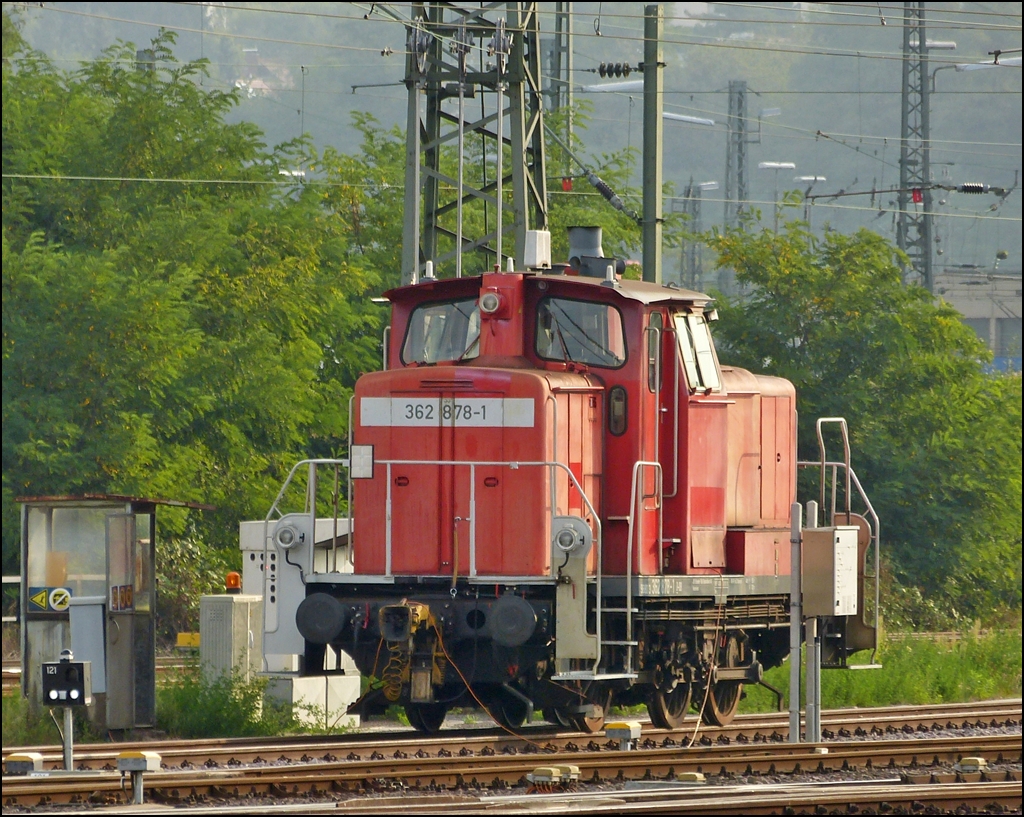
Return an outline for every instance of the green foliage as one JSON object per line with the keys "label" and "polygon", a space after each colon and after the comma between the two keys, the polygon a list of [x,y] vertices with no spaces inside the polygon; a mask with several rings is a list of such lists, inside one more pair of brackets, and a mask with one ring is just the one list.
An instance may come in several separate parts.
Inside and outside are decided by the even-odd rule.
{"label": "green foliage", "polygon": [[291,708],[265,698],[267,680],[258,678],[247,681],[238,673],[209,680],[194,666],[178,673],[174,679],[158,688],[157,707],[157,726],[172,736],[184,738],[267,736],[278,735],[296,731],[297,725]]}
{"label": "green foliage", "polygon": [[240,673],[209,679],[194,664],[177,673],[171,681],[158,687],[157,726],[175,738],[194,738],[268,736],[291,734],[340,734],[349,730],[329,718],[322,706],[304,704],[292,705],[278,701],[267,695],[268,680],[264,678],[245,679]]}
{"label": "green foliage", "polygon": [[722,360],[790,379],[796,385],[802,418],[799,442],[801,459],[818,459],[814,418],[844,416],[849,423],[854,466],[882,522],[883,547],[901,585],[918,588],[954,618],[970,618],[1000,606],[1021,607],[1021,375],[988,373],[989,353],[953,309],[919,287],[902,285],[897,251],[889,242],[866,229],[848,237],[831,231],[818,240],[800,223],[790,223],[778,233],[734,231],[708,239],[719,254],[719,265],[733,268],[750,293],[741,300],[722,298],[716,335]]}
{"label": "green foliage", "polygon": [[162,537],[157,541],[156,566],[158,586],[156,622],[158,640],[167,645],[174,645],[178,632],[199,632],[200,596],[223,592],[225,577],[230,570],[240,570],[237,551],[219,551],[192,536]]}
{"label": "green foliage", "polygon": [[281,186],[279,171],[307,163],[307,146],[299,141],[268,150],[252,124],[227,122],[238,95],[202,88],[205,62],[176,63],[172,51],[174,36],[164,31],[153,41],[154,69],[136,67],[134,44],[119,43],[77,72],[60,72],[38,54],[28,53],[5,15],[3,82],[3,548],[4,572],[17,572],[17,496],[109,492],[200,501],[219,510],[195,515],[178,509],[161,514],[161,532],[234,549],[239,519],[262,518],[283,474],[297,458],[340,454],[346,440],[348,399],[358,373],[376,367],[381,314],[360,299],[377,278],[349,247],[349,230],[319,186]]}
{"label": "green foliage", "polygon": [[[12,747],[41,746],[45,745],[49,746],[62,744],[63,712],[61,707],[53,709],[30,706],[28,701],[17,690],[11,693],[4,692],[2,706],[2,745],[6,750]],[[93,742],[98,739],[82,708],[75,708],[73,713],[74,725],[74,737],[76,742]]]}
{"label": "green foliage", "polygon": [[[883,669],[856,671],[829,670],[822,673],[822,707],[827,708],[862,707],[962,702],[1001,698],[1019,698],[1022,690],[1021,661],[1022,636],[1018,620],[1017,628],[980,635],[966,634],[948,643],[924,638],[889,639],[878,653]],[[741,708],[742,712],[766,712],[775,710],[775,696],[763,687],[747,686]],[[765,673],[765,681],[789,694],[789,665],[784,664]],[[851,663],[867,662],[869,653],[854,655]]]}

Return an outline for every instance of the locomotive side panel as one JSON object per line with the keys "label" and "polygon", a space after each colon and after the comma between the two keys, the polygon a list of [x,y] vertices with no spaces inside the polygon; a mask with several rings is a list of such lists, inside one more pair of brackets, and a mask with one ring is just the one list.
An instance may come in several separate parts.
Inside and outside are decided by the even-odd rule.
{"label": "locomotive side panel", "polygon": [[726,500],[728,527],[758,526],[761,522],[760,474],[761,458],[760,422],[761,418],[761,399],[756,378],[746,370],[723,366],[722,375],[731,403],[728,408],[728,490]]}
{"label": "locomotive side panel", "polygon": [[726,485],[728,472],[727,449],[728,403],[722,400],[691,400],[687,439],[688,481],[690,512],[690,568],[725,568],[725,537]]}
{"label": "locomotive side panel", "polygon": [[758,382],[762,390],[761,407],[761,516],[764,525],[772,527],[786,527],[789,523],[790,507],[796,496],[796,430],[795,389],[789,382],[778,378],[758,376]]}

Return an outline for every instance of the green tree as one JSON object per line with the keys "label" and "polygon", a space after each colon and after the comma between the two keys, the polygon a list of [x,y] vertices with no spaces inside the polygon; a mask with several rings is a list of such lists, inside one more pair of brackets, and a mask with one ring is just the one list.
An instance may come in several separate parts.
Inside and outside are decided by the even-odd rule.
{"label": "green tree", "polygon": [[921,587],[928,596],[945,599],[953,614],[974,615],[1000,604],[1021,607],[1021,375],[989,373],[990,354],[952,308],[918,287],[902,285],[898,252],[888,241],[866,230],[848,236],[829,231],[818,240],[801,223],[790,223],[778,234],[739,230],[707,237],[722,266],[732,267],[750,292],[741,299],[722,298],[717,336],[721,358],[755,370],[787,377],[796,384],[801,415],[800,458],[818,459],[814,419],[821,416],[844,416],[849,422],[855,467],[882,521],[884,542],[901,580]]}
{"label": "green tree", "polygon": [[296,459],[308,454],[340,454],[346,437],[348,399],[357,374],[376,365],[380,315],[361,302],[376,278],[349,249],[348,230],[319,184],[296,184],[280,174],[311,161],[307,144],[297,141],[268,150],[252,124],[226,122],[238,96],[199,86],[205,63],[176,63],[172,34],[163,32],[152,42],[153,62],[136,66],[135,45],[122,42],[79,71],[61,72],[8,34],[6,15],[3,84],[3,465],[4,570],[17,570],[17,495],[112,492],[193,500],[214,504],[219,511],[194,517],[174,509],[163,514],[163,532],[191,533],[222,548],[237,549],[237,522],[264,515],[283,475]]}

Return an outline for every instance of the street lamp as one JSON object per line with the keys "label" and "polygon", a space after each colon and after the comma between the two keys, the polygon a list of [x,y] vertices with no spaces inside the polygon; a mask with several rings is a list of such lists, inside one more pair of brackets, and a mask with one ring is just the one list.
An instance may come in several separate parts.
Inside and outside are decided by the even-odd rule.
{"label": "street lamp", "polygon": [[987,69],[1007,67],[1015,67],[1020,68],[1022,64],[1022,57],[1011,57],[995,62],[967,63],[961,63],[939,66],[931,74],[931,89],[934,93],[936,89],[936,75],[938,71],[950,68],[954,69],[957,73]]}
{"label": "street lamp", "polygon": [[633,81],[628,81],[580,86],[578,87],[578,91],[585,93],[619,93],[634,92],[643,90],[643,80],[637,80]]}
{"label": "street lamp", "polygon": [[808,185],[804,193],[805,201],[804,218],[810,228],[810,204],[806,201],[814,185],[818,182],[823,182],[827,180],[826,177],[817,175],[794,176],[794,181],[807,183]]}
{"label": "street lamp", "polygon": [[777,235],[778,229],[778,186],[777,182],[778,178],[778,171],[783,170],[796,170],[796,163],[788,162],[779,162],[767,161],[758,163],[758,169],[770,169],[775,171],[774,202],[775,206],[774,221],[774,230]]}
{"label": "street lamp", "polygon": [[668,112],[663,112],[662,117],[667,120],[707,126],[713,126],[717,124],[714,120],[706,118],[690,116]]}

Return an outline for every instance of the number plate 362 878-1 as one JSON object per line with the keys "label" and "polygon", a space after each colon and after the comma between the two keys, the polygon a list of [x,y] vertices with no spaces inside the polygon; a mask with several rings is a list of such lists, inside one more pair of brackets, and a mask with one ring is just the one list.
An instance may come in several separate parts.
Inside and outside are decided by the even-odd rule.
{"label": "number plate 362 878-1", "polygon": [[517,427],[526,428],[534,426],[534,400],[529,398],[474,398],[408,397],[374,398],[360,398],[360,421],[363,426],[434,427],[441,426],[484,427]]}

